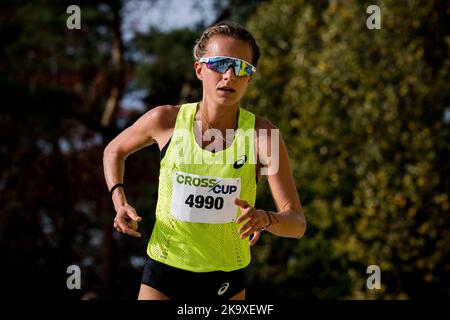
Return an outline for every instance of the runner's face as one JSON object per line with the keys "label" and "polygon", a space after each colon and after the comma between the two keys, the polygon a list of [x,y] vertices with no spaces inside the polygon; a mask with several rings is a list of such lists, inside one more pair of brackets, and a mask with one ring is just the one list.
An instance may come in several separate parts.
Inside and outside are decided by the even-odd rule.
{"label": "runner's face", "polygon": [[[232,67],[228,69],[226,73],[222,74],[213,70],[208,69],[205,63],[201,63],[195,62],[194,66],[196,71],[197,76],[203,83],[203,94],[207,96],[209,100],[211,100],[220,105],[228,105],[237,104],[243,96],[252,78],[247,76],[237,78]],[[251,46],[246,42],[229,37],[223,36],[213,36],[208,43],[206,49],[205,57],[218,56],[227,56],[242,59],[251,63],[252,61],[252,55]],[[225,86],[234,89],[234,91],[229,91],[218,89]]]}

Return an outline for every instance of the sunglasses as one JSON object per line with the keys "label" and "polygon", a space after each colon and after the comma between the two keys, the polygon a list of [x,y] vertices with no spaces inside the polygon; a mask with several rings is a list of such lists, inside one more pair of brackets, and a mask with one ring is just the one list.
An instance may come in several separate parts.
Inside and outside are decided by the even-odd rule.
{"label": "sunglasses", "polygon": [[207,68],[223,74],[233,65],[234,72],[237,77],[248,76],[252,76],[256,71],[256,67],[244,60],[236,58],[225,56],[215,56],[211,57],[203,57],[198,60],[201,63],[206,63]]}

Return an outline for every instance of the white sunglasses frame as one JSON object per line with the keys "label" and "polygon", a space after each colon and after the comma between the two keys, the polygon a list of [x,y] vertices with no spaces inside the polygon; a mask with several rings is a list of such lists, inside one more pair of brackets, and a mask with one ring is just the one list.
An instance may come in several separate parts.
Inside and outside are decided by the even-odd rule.
{"label": "white sunglasses frame", "polygon": [[256,71],[256,67],[254,66],[250,63],[245,60],[233,57],[227,56],[213,56],[209,57],[201,57],[198,61],[198,62],[203,63],[207,63],[211,60],[209,59],[218,58],[226,58],[234,60],[242,61],[251,66],[252,70],[252,77]]}

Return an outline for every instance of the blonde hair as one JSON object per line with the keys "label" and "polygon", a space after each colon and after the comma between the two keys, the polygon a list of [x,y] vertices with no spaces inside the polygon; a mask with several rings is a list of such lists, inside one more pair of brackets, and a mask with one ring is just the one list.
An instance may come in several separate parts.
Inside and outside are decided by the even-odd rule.
{"label": "blonde hair", "polygon": [[206,51],[206,47],[210,39],[214,36],[227,36],[239,40],[246,42],[250,45],[252,52],[252,63],[256,68],[260,55],[260,50],[254,38],[244,27],[239,24],[235,22],[229,21],[221,21],[207,28],[196,42],[193,51],[193,55],[195,60],[197,60],[204,56]]}

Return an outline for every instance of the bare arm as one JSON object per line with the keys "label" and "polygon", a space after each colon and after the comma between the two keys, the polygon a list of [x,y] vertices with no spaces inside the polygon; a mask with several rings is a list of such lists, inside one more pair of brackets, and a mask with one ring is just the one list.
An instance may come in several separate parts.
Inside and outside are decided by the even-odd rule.
{"label": "bare arm", "polygon": [[[176,117],[177,107],[169,106],[160,106],[149,111],[142,116],[131,126],[122,132],[108,144],[104,151],[103,160],[104,173],[107,186],[109,191],[115,184],[123,182],[125,161],[129,155],[139,150],[156,142],[161,145],[173,127],[173,117]],[[136,232],[137,226],[137,222],[141,219],[137,214],[134,208],[128,204],[123,188],[118,187],[114,191],[112,197],[113,204],[117,214],[115,219],[114,226],[118,231],[135,236],[140,236],[140,233]]]}
{"label": "bare arm", "polygon": [[274,213],[270,212],[272,220],[272,224],[267,230],[275,235],[296,238],[301,238],[304,234],[306,230],[306,222],[303,209],[300,202],[289,162],[288,154],[286,146],[281,136],[279,137],[279,170],[274,174],[268,175],[268,181],[278,212]]}
{"label": "bare arm", "polygon": [[[248,218],[248,221],[240,229],[242,238],[254,233],[251,245],[259,238],[259,229],[265,227],[271,223],[267,230],[273,234],[285,237],[300,238],[304,235],[306,228],[306,222],[303,209],[300,202],[292,174],[287,150],[286,146],[281,136],[276,135],[272,130],[278,129],[266,120],[259,120],[259,125],[256,126],[257,129],[267,129],[268,134],[258,136],[258,155],[262,162],[266,164],[265,168],[268,174],[268,181],[278,212],[269,212],[270,218],[265,210],[251,208],[245,201],[237,200],[236,204],[240,206],[243,214],[235,221],[239,223]],[[278,148],[272,146],[271,139],[273,136],[278,143]]]}

